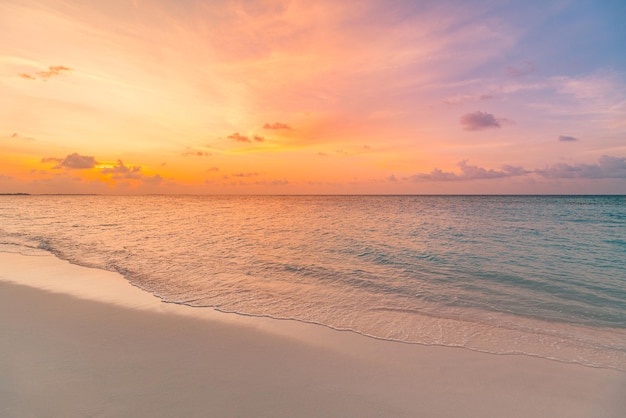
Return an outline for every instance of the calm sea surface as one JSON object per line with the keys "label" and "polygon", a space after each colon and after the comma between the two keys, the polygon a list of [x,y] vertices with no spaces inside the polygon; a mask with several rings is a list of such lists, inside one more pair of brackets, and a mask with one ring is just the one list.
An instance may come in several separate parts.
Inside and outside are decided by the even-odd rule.
{"label": "calm sea surface", "polygon": [[44,249],[76,264],[120,272],[133,284],[169,302],[216,308],[226,312],[294,319],[362,333],[377,338],[414,343],[459,346],[498,354],[521,353],[594,366],[626,369],[626,197],[450,196],[152,196],[130,197],[94,196],[0,196],[0,250],[36,256]]}

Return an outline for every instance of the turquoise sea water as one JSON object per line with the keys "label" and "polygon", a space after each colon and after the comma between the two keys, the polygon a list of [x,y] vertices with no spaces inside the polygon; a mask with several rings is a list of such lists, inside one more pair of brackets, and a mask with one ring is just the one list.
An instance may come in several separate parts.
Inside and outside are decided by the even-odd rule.
{"label": "turquoise sea water", "polygon": [[589,365],[626,370],[626,197],[618,196],[135,196],[0,196],[0,250],[35,255],[45,250],[77,264],[120,272],[133,284],[169,302],[215,308],[223,311],[306,321],[386,339],[414,343],[458,346],[499,354],[521,353]]}

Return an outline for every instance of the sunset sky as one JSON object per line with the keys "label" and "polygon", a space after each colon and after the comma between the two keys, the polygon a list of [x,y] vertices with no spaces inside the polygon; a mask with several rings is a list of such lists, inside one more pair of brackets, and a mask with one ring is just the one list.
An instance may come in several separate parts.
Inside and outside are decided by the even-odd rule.
{"label": "sunset sky", "polygon": [[333,193],[626,193],[626,2],[622,0],[467,0],[463,1],[321,0],[0,0],[0,192],[137,194],[144,193]]}

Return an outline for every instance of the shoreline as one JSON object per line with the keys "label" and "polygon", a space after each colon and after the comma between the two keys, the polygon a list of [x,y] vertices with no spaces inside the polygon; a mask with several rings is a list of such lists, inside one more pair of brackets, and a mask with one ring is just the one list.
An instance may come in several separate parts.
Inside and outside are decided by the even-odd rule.
{"label": "shoreline", "polygon": [[418,345],[374,339],[357,333],[338,331],[321,325],[224,313],[211,309],[166,303],[127,282],[120,274],[73,265],[51,255],[31,256],[0,252],[0,353],[0,416],[126,416],[137,415],[164,416],[380,416],[581,416],[618,417],[626,408],[626,373],[612,369],[603,369],[521,355],[496,355],[452,347]]}

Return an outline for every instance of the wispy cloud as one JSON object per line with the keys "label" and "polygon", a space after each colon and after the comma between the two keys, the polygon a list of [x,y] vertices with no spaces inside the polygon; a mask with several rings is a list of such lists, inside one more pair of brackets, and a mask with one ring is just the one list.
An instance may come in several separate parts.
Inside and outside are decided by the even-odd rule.
{"label": "wispy cloud", "polygon": [[45,157],[40,160],[41,163],[50,163],[52,162],[59,163],[64,160],[62,158],[54,157]]}
{"label": "wispy cloud", "polygon": [[255,177],[260,175],[260,173],[256,172],[242,172],[238,173],[234,173],[229,175],[225,175],[222,177],[223,179],[238,178],[248,178]]}
{"label": "wispy cloud", "polygon": [[33,141],[35,138],[22,135],[16,132],[14,133],[10,134],[8,138],[16,140],[31,141]]}
{"label": "wispy cloud", "polygon": [[18,76],[24,79],[31,80],[36,80],[36,77],[33,76],[25,73],[18,73]]}
{"label": "wispy cloud", "polygon": [[263,129],[272,130],[289,130],[293,129],[287,124],[278,122],[277,122],[270,124],[271,123],[266,123],[263,125]]}
{"label": "wispy cloud", "polygon": [[242,135],[238,132],[235,132],[226,138],[231,139],[237,142],[245,142],[250,143],[254,141],[258,142],[262,142],[266,139],[265,138],[257,135],[253,135],[252,137]]}
{"label": "wispy cloud", "polygon": [[480,101],[484,101],[492,99],[495,97],[493,93],[470,94],[460,94],[448,97],[444,99],[444,104],[455,105],[464,104],[464,103]]}
{"label": "wispy cloud", "polygon": [[525,76],[533,73],[537,70],[534,62],[530,61],[525,61],[519,65],[515,66],[509,66],[505,69],[508,76],[516,78]]}
{"label": "wispy cloud", "polygon": [[204,157],[208,157],[212,155],[211,153],[207,151],[197,150],[190,150],[183,153],[182,152],[182,156],[193,156]]}
{"label": "wispy cloud", "polygon": [[275,179],[273,180],[265,180],[254,182],[255,185],[278,186],[285,186],[290,184],[289,180],[283,179]]}
{"label": "wispy cloud", "polygon": [[35,73],[42,78],[47,79],[51,77],[60,75],[64,72],[67,72],[72,70],[71,68],[60,65],[56,66],[49,66],[49,70],[47,71],[42,71]]}
{"label": "wispy cloud", "polygon": [[578,138],[571,136],[566,136],[562,135],[558,137],[558,141],[563,142],[574,142],[578,141]]}
{"label": "wispy cloud", "polygon": [[44,80],[50,79],[49,78],[61,75],[72,70],[73,69],[62,65],[57,66],[49,66],[47,71],[38,71],[33,75],[25,73],[18,73],[18,76],[24,79],[31,80],[36,80],[37,76]]}
{"label": "wispy cloud", "polygon": [[476,112],[465,114],[460,118],[460,122],[464,129],[467,130],[474,131],[483,130],[491,128],[500,128],[500,124],[501,120],[496,118],[493,114],[488,113],[480,111],[474,111]]}

